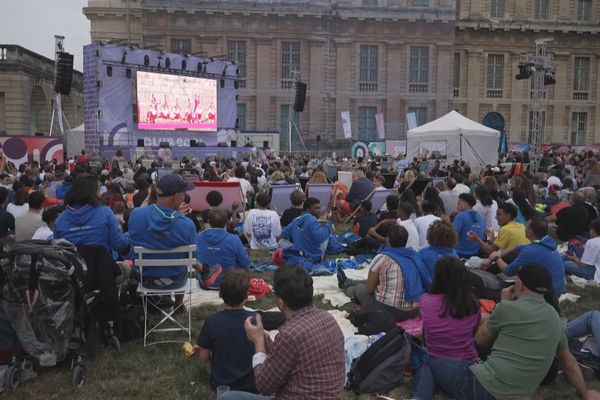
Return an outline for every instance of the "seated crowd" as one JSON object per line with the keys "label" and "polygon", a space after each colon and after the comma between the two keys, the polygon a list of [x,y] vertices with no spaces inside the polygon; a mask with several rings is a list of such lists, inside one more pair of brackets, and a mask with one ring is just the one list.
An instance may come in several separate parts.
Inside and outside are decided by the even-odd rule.
{"label": "seated crowd", "polygon": [[[384,314],[394,323],[420,318],[428,360],[415,370],[411,398],[432,399],[436,387],[455,399],[531,398],[557,358],[567,379],[583,399],[598,399],[600,394],[587,389],[579,366],[569,350],[568,339],[591,335],[600,347],[600,312],[592,311],[562,326],[557,298],[566,292],[565,273],[600,282],[600,225],[595,189],[585,186],[600,176],[596,160],[588,154],[583,158],[558,157],[545,173],[515,175],[497,174],[490,165],[475,175],[467,164],[456,162],[445,168],[437,162],[432,172],[437,179],[435,186],[427,172],[427,160],[397,160],[388,171],[379,161],[340,160],[352,171],[350,188],[343,181],[329,182],[326,163],[313,163],[307,158],[248,159],[241,162],[222,158],[197,164],[186,159],[179,171],[159,177],[156,163],[149,170],[140,165],[121,169],[115,161],[93,169],[88,157],[80,157],[67,167],[58,163],[31,164],[17,170],[3,159],[0,165],[0,236],[4,240],[65,239],[74,244],[100,246],[117,261],[135,259],[134,246],[163,251],[186,245],[197,245],[195,269],[202,290],[218,290],[226,308],[205,320],[193,349],[201,363],[210,363],[210,387],[226,385],[233,389],[221,399],[341,399],[345,383],[344,336],[335,318],[313,306],[313,280],[304,265],[322,263],[338,238],[334,226],[346,224],[353,233],[352,241],[341,246],[347,254],[372,256],[366,280],[349,279],[341,267],[337,267],[338,288],[365,311]],[[245,308],[250,282],[250,254],[255,251],[273,252],[273,261],[280,265],[273,276],[274,299],[285,320],[274,340],[265,329],[261,315]],[[154,267],[129,270],[131,279],[143,280],[144,286],[159,289],[180,289],[188,279],[186,267]],[[190,175],[197,180],[239,182],[242,201],[227,205],[218,188],[205,195],[206,210],[192,210]],[[473,290],[472,271],[496,276],[505,285],[492,312],[483,312]],[[280,185],[297,185],[281,215],[270,209],[273,193]],[[327,203],[311,195],[310,185],[332,183],[332,192]],[[386,175],[391,173],[395,191],[376,203],[375,192],[385,189]],[[181,296],[174,303],[186,314]]]}

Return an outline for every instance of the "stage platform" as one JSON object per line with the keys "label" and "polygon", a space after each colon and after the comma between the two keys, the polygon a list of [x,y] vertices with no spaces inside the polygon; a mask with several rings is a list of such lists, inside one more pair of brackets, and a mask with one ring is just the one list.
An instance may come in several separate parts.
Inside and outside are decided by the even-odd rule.
{"label": "stage platform", "polygon": [[149,147],[123,146],[101,146],[101,157],[110,161],[118,149],[122,151],[124,157],[128,160],[135,160],[143,158],[148,159],[155,159],[162,158],[166,161],[179,161],[184,158],[191,159],[195,158],[201,160],[218,156],[222,158],[233,158],[237,160],[241,160],[254,154],[269,152],[271,150],[263,148],[241,147],[220,147],[216,146],[196,147],[175,147],[171,148]]}

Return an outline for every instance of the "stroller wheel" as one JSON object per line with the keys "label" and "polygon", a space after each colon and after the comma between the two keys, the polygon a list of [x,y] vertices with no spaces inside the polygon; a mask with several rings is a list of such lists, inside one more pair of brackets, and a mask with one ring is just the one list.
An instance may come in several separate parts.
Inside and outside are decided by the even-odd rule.
{"label": "stroller wheel", "polygon": [[121,351],[121,344],[119,340],[116,336],[115,337],[114,335],[109,338],[109,346],[115,351],[120,353]]}
{"label": "stroller wheel", "polygon": [[73,369],[72,383],[75,386],[81,387],[84,383],[85,379],[85,366],[80,364],[76,364]]}
{"label": "stroller wheel", "polygon": [[13,390],[17,389],[20,383],[20,372],[19,368],[15,365],[11,365],[6,371],[5,374],[5,378],[6,386]]}

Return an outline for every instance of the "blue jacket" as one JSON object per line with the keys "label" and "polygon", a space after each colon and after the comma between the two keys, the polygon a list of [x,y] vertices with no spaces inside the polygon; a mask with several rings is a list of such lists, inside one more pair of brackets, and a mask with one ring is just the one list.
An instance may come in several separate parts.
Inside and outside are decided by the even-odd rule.
{"label": "blue jacket", "polygon": [[432,279],[432,281],[435,276],[435,266],[438,260],[443,257],[448,256],[459,258],[454,248],[446,247],[438,247],[430,246],[421,249],[418,253],[422,260],[430,275]]}
{"label": "blue jacket", "polygon": [[556,250],[557,246],[556,241],[548,235],[540,240],[537,240],[528,245],[517,246],[518,256],[504,269],[504,274],[511,276],[517,275],[519,267],[529,263],[535,263],[544,266],[550,273],[556,297],[559,296],[565,292],[565,271],[562,257]]}
{"label": "blue jacket", "polygon": [[411,248],[400,247],[396,248],[384,247],[379,254],[384,254],[392,258],[401,268],[404,282],[405,300],[412,302],[419,301],[423,293],[427,291],[432,282],[431,277],[423,263],[415,250]]}
{"label": "blue jacket", "polygon": [[[155,204],[140,208],[135,208],[131,213],[128,224],[132,249],[136,246],[141,246],[148,249],[161,250],[172,249],[181,246],[196,244],[196,230],[192,221],[180,213],[168,208]],[[171,277],[180,276],[187,271],[187,266],[145,267],[142,275],[152,277]],[[184,255],[176,254],[163,255],[157,254],[155,258],[180,258]],[[133,271],[140,273],[137,265]],[[132,254],[132,258],[137,258],[136,254]]]}
{"label": "blue jacket", "polygon": [[119,253],[126,249],[129,244],[128,238],[120,232],[114,215],[110,208],[103,206],[87,206],[67,206],[57,219],[53,229],[55,239],[65,239],[74,244],[93,245],[103,246],[111,253]]}
{"label": "blue jacket", "polygon": [[459,212],[454,219],[454,225],[458,233],[459,241],[455,249],[459,257],[466,258],[477,255],[481,252],[481,248],[477,242],[469,240],[467,236],[468,232],[472,231],[476,233],[481,239],[485,239],[485,235],[486,223],[479,213],[471,209],[470,210]]}
{"label": "blue jacket", "polygon": [[374,187],[372,182],[366,177],[362,177],[353,182],[350,188],[345,200],[350,203],[352,210],[355,210],[360,204],[364,200],[365,200],[372,191]]}
{"label": "blue jacket", "polygon": [[56,189],[56,198],[63,199],[65,198],[66,194],[70,188],[71,187],[71,183],[67,182],[63,182],[62,184],[57,186]]}
{"label": "blue jacket", "polygon": [[282,232],[282,238],[289,240],[293,243],[292,249],[300,251],[302,256],[307,258],[314,262],[320,262],[324,251],[320,248],[328,239],[332,231],[331,224],[331,220],[323,227],[316,217],[305,212],[293,220]]}
{"label": "blue jacket", "polygon": [[[248,254],[241,241],[237,235],[229,233],[225,229],[211,228],[197,235],[196,239],[197,249],[197,258],[200,263],[212,265],[221,265],[224,274],[226,269],[237,268],[247,268],[249,265],[249,259]],[[217,280],[213,286],[218,287],[222,274]]]}

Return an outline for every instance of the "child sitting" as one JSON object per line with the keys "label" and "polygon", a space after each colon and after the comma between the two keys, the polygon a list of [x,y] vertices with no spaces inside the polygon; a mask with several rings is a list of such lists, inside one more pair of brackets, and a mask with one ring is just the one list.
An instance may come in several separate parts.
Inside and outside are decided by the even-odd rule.
{"label": "child sitting", "polygon": [[372,208],[372,204],[370,200],[363,200],[360,205],[360,208],[358,214],[354,220],[355,225],[353,229],[354,233],[358,234],[361,238],[365,238],[370,228],[374,227],[377,223],[377,216],[371,213]]}
{"label": "child sitting", "polygon": [[210,384],[213,389],[219,386],[229,386],[232,390],[236,390],[257,393],[255,386],[252,364],[252,358],[254,354],[254,345],[247,338],[244,325],[246,319],[255,314],[244,309],[249,287],[249,275],[247,271],[242,269],[230,269],[225,272],[220,284],[219,295],[225,303],[225,309],[207,318],[203,325],[194,349],[201,363],[211,362],[210,369]]}

